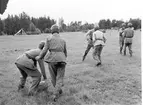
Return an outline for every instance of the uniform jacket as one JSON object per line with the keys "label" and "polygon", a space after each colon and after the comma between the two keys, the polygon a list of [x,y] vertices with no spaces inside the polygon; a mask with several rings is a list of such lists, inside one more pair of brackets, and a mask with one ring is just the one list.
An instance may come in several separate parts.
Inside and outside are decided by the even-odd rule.
{"label": "uniform jacket", "polygon": [[93,42],[92,38],[94,30],[94,29],[90,30],[86,33],[86,38],[88,42],[88,44],[91,44],[92,46]]}
{"label": "uniform jacket", "polygon": [[119,33],[119,42],[123,42],[124,40],[124,35],[123,37],[124,29],[122,28],[120,28]]}
{"label": "uniform jacket", "polygon": [[124,42],[127,43],[132,43],[132,39],[134,35],[134,30],[132,28],[128,28],[124,30],[124,40],[125,38]]}
{"label": "uniform jacket", "polygon": [[28,68],[31,68],[31,70],[35,69],[36,67],[33,60],[28,58],[26,55],[27,53],[31,58],[35,59],[35,57],[39,55],[41,51],[40,49],[32,49],[28,51],[27,51],[23,54],[21,55],[17,58],[15,63],[22,65]]}
{"label": "uniform jacket", "polygon": [[105,38],[104,33],[101,31],[98,30],[93,33],[93,38],[94,46],[101,45],[103,45],[104,47],[106,39]]}
{"label": "uniform jacket", "polygon": [[62,39],[61,39],[60,35],[55,33],[56,34],[54,34],[51,36],[47,37],[45,46],[44,47],[41,53],[40,54],[40,58],[43,58],[45,55],[45,60],[44,58],[45,62],[49,63],[47,62],[66,62],[67,52],[66,46],[66,42]]}

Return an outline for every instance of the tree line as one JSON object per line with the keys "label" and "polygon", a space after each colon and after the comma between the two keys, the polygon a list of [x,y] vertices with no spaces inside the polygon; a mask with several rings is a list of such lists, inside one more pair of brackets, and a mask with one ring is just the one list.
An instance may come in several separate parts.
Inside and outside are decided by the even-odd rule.
{"label": "tree line", "polygon": [[[49,17],[42,17],[36,18],[28,16],[25,12],[20,13],[22,14],[16,15],[8,15],[8,17],[7,18],[2,20],[0,17],[0,35],[5,34],[9,35],[13,35],[21,29],[22,29],[27,33],[37,33],[35,32],[42,33],[49,33],[50,31],[50,27],[57,22],[55,21],[57,20],[52,19],[48,16]],[[82,31],[86,31],[93,28],[94,27],[94,23],[90,23],[90,25],[88,22],[83,24],[82,23],[81,21],[73,21],[68,24],[65,24],[63,18],[59,18],[59,20],[58,24],[60,27],[60,31],[63,32],[73,32]],[[122,20],[118,20],[114,19],[113,20],[107,19],[101,19],[98,24],[101,29],[109,29],[116,28],[116,29],[120,28],[122,23],[127,23]],[[131,19],[127,22],[131,22],[133,25],[134,29],[140,29],[141,27],[141,19],[137,18],[138,19]]]}
{"label": "tree line", "polygon": [[17,32],[21,29],[22,29],[26,32],[34,32],[38,30],[38,31],[43,32],[44,32],[46,28],[50,28],[52,25],[56,23],[56,21],[55,20],[50,18],[51,17],[42,17],[36,18],[28,16],[24,11],[23,13],[22,13],[18,15],[8,15],[8,17],[7,18],[2,20],[1,18],[0,21],[0,34],[14,35]]}
{"label": "tree line", "polygon": [[[133,27],[136,31],[136,29],[141,29],[141,19],[137,18],[138,19],[130,19],[130,20],[125,22],[122,20],[117,20],[113,19],[113,20],[108,19],[104,19],[100,20],[98,24],[99,24],[100,29],[119,29],[121,27],[122,23],[125,23],[127,28],[127,24],[128,22],[132,23]],[[61,26],[61,31],[73,31],[71,32],[78,31],[86,31],[93,28],[94,27],[94,23],[88,24],[90,23],[84,23],[83,25],[81,21],[79,21],[71,22],[71,23],[67,25],[63,23],[65,22],[64,21],[61,17],[62,21],[59,26]]]}
{"label": "tree line", "polygon": [[138,29],[142,28],[141,27],[141,21],[138,17],[138,19],[133,19],[129,18],[131,19],[127,22],[125,22],[121,20],[114,20],[116,19],[111,20],[107,19],[107,20],[104,19],[99,21],[99,24],[100,28],[105,29],[110,29],[116,27],[118,28],[121,27],[121,24],[124,23],[126,24],[126,27],[128,22],[132,23],[133,26],[135,30]]}

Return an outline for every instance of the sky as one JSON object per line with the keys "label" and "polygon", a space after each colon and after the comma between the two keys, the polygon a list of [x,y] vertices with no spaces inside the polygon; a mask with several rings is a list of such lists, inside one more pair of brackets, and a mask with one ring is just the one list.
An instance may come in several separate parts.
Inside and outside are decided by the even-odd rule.
{"label": "sky", "polygon": [[17,15],[23,12],[26,12],[30,17],[32,16],[34,17],[49,16],[49,17],[58,21],[58,19],[62,17],[64,19],[64,23],[68,24],[69,23],[72,21],[82,21],[82,23],[88,22],[89,23],[96,23],[100,21],[98,20],[104,19],[108,19],[112,20],[113,19],[127,21],[131,18],[142,18],[142,12],[143,8],[142,3],[143,5],[142,0],[9,0],[8,6],[4,14],[2,15],[0,15],[0,18],[4,19],[5,18],[10,14]]}

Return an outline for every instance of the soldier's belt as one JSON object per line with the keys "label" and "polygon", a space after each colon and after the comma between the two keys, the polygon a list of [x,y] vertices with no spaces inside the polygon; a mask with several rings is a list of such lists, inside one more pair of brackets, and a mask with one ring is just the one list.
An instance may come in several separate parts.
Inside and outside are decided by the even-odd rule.
{"label": "soldier's belt", "polygon": [[125,38],[133,38],[133,36],[125,36]]}
{"label": "soldier's belt", "polygon": [[98,40],[104,40],[102,39],[95,39]]}
{"label": "soldier's belt", "polygon": [[52,49],[48,50],[51,52],[64,52],[62,50]]}

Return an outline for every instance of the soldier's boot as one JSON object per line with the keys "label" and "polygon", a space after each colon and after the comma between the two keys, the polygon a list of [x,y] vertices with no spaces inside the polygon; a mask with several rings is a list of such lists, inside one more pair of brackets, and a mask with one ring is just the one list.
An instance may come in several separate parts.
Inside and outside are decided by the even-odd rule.
{"label": "soldier's boot", "polygon": [[26,78],[20,77],[20,82],[18,86],[18,91],[19,91],[24,88],[26,80]]}
{"label": "soldier's boot", "polygon": [[120,54],[122,54],[122,48],[120,46]]}
{"label": "soldier's boot", "polygon": [[85,60],[87,53],[85,53],[82,60],[83,62]]}
{"label": "soldier's boot", "polygon": [[86,60],[85,59],[85,56],[83,56],[82,61]]}
{"label": "soldier's boot", "polygon": [[130,57],[132,57],[132,52],[130,52]]}
{"label": "soldier's boot", "polygon": [[99,62],[95,65],[98,66],[96,67],[101,66],[101,61],[97,61]]}
{"label": "soldier's boot", "polygon": [[132,57],[132,53],[133,53],[130,47],[129,50],[130,57]]}
{"label": "soldier's boot", "polygon": [[55,101],[56,102],[60,96],[60,94],[61,96],[63,92],[61,88],[60,90],[56,91],[58,92],[52,96],[54,102]]}
{"label": "soldier's boot", "polygon": [[59,92],[60,96],[63,92],[62,89],[60,89]]}
{"label": "soldier's boot", "polygon": [[124,57],[126,55],[126,51],[124,51]]}
{"label": "soldier's boot", "polygon": [[23,85],[19,85],[18,88],[18,92],[25,87]]}
{"label": "soldier's boot", "polygon": [[82,61],[84,61],[86,56],[90,50],[92,46],[93,48],[93,45],[88,45],[85,51]]}
{"label": "soldier's boot", "polygon": [[101,65],[101,62],[98,62],[96,65],[97,67]]}
{"label": "soldier's boot", "polygon": [[33,82],[31,87],[30,88],[28,95],[28,96],[32,96],[36,94],[38,91],[38,87],[41,80],[41,76],[37,77],[32,77],[33,81],[31,82]]}

